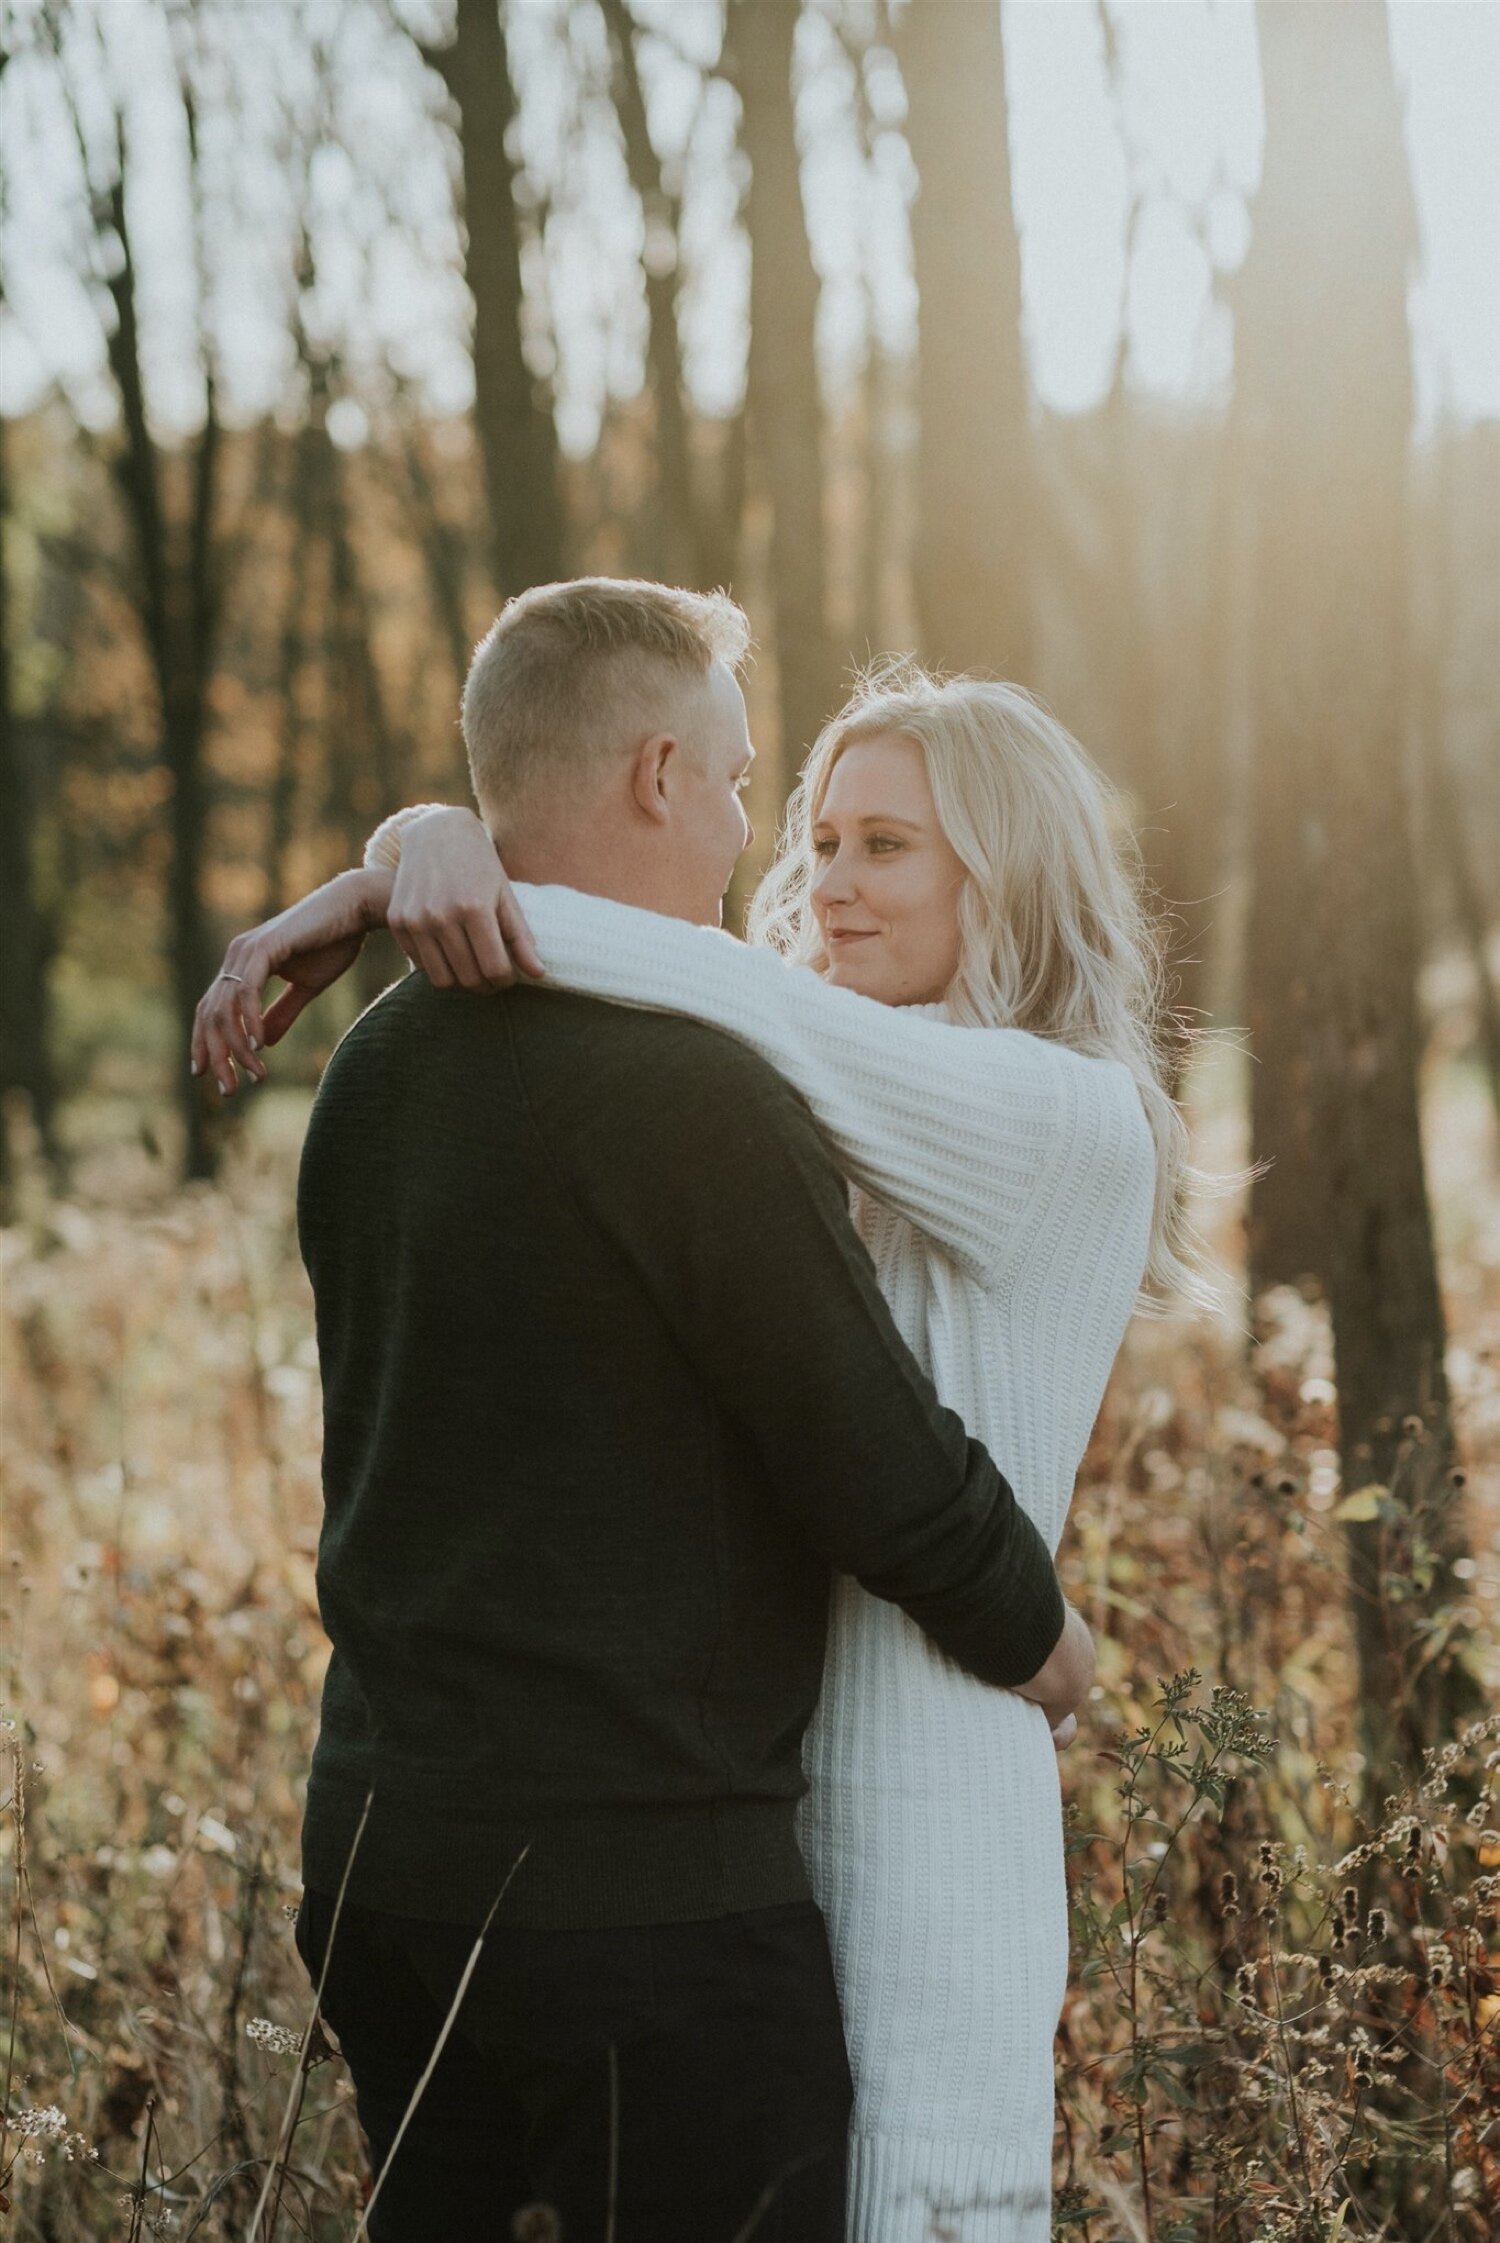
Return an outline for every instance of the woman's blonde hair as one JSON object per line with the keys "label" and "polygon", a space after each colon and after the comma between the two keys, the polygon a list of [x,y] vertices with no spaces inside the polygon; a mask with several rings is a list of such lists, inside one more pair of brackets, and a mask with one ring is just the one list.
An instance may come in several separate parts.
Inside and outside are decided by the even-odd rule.
{"label": "woman's blonde hair", "polygon": [[1085,1054],[1124,1062],[1136,1081],[1156,1148],[1157,1183],[1147,1275],[1154,1294],[1208,1298],[1182,1200],[1190,1174],[1186,1125],[1167,1087],[1169,1039],[1182,1035],[1167,1006],[1162,946],[1147,905],[1140,858],[1116,791],[1065,727],[1024,689],[971,676],[939,677],[901,659],[886,662],[863,675],[849,701],[819,734],[788,804],[772,862],[749,907],[748,937],[816,967],[824,962],[810,899],[813,829],[839,755],[858,742],[894,733],[921,751],[939,822],[969,874],[960,897],[961,960],[945,1001],[961,1025],[1018,1028]]}

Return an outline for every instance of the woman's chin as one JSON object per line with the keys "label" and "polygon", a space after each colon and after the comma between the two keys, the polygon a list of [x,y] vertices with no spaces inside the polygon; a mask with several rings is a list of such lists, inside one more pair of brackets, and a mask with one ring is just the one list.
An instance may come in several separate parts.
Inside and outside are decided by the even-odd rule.
{"label": "woman's chin", "polygon": [[882,1000],[888,997],[878,960],[862,960],[856,955],[831,955],[824,978],[831,984]]}

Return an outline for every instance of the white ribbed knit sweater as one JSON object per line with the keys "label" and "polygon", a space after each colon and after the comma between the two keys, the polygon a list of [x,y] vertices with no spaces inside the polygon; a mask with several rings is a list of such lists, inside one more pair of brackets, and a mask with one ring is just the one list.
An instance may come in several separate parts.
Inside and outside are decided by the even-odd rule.
{"label": "white ribbed knit sweater", "polygon": [[[944,1400],[987,1447],[1056,1551],[1076,1472],[1143,1274],[1155,1177],[1153,1142],[1129,1071],[1018,1032],[954,1027],[934,1008],[888,1008],[721,934],[561,888],[517,888],[550,979],[569,989],[712,1022],[755,1048],[805,1096],[853,1186],[853,1214],[898,1327]],[[835,1586],[822,1696],[804,1748],[810,1789],[799,1816],[799,1836],[831,1939],[856,2091],[850,2167],[849,2243],[1049,2243],[1053,2044],[1067,1973],[1067,1926],[1058,1768],[1045,1714],[1026,1699],[979,1684],[941,1654],[903,1612],[842,1579]]]}

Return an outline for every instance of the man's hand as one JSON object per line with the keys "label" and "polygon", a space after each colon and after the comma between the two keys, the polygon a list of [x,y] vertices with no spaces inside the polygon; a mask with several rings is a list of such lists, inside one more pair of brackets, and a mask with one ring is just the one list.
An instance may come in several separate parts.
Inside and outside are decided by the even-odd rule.
{"label": "man's hand", "polygon": [[401,827],[401,853],[390,898],[387,924],[408,958],[437,986],[483,991],[511,985],[518,970],[536,979],[543,975],[542,963],[492,839],[480,819],[471,810],[447,807],[430,809]]}
{"label": "man's hand", "polygon": [[1018,1694],[1044,1707],[1058,1750],[1066,1746],[1077,1733],[1076,1709],[1086,1698],[1094,1679],[1096,1661],[1092,1639],[1087,1624],[1075,1609],[1067,1605],[1063,1632],[1045,1664],[1030,1680],[1017,1686]]}
{"label": "man's hand", "polygon": [[[354,965],[367,932],[384,923],[392,882],[391,872],[382,869],[345,872],[265,923],[231,940],[221,970],[198,1003],[191,1042],[192,1070],[196,1076],[210,1070],[225,1096],[238,1088],[237,1066],[256,1082],[267,1076],[260,1050],[279,1041],[308,1003]],[[274,976],[288,985],[263,1012],[261,1001],[266,982]]]}

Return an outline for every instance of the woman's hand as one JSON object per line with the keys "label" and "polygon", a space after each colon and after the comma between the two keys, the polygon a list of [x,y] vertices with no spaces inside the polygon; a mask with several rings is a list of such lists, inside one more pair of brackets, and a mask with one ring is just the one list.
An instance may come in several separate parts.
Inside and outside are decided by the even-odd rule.
{"label": "woman's hand", "polygon": [[401,853],[388,908],[388,928],[408,957],[437,986],[482,991],[508,986],[516,979],[517,969],[536,979],[543,975],[542,963],[488,830],[470,809],[435,807],[401,827]]}
{"label": "woman's hand", "polygon": [[[279,1040],[310,1001],[353,966],[368,932],[384,923],[392,885],[392,873],[382,868],[344,872],[282,913],[230,941],[221,970],[198,1003],[191,1042],[192,1073],[211,1071],[224,1096],[238,1087],[237,1067],[259,1082],[267,1073],[259,1051]],[[274,976],[289,984],[266,1010],[260,1005],[265,983]]]}
{"label": "woman's hand", "polygon": [[1091,1634],[1081,1614],[1068,1604],[1062,1634],[1044,1666],[1030,1680],[1017,1686],[1018,1694],[1040,1705],[1047,1717],[1056,1749],[1063,1750],[1077,1734],[1076,1708],[1085,1700],[1095,1678],[1095,1655]]}

